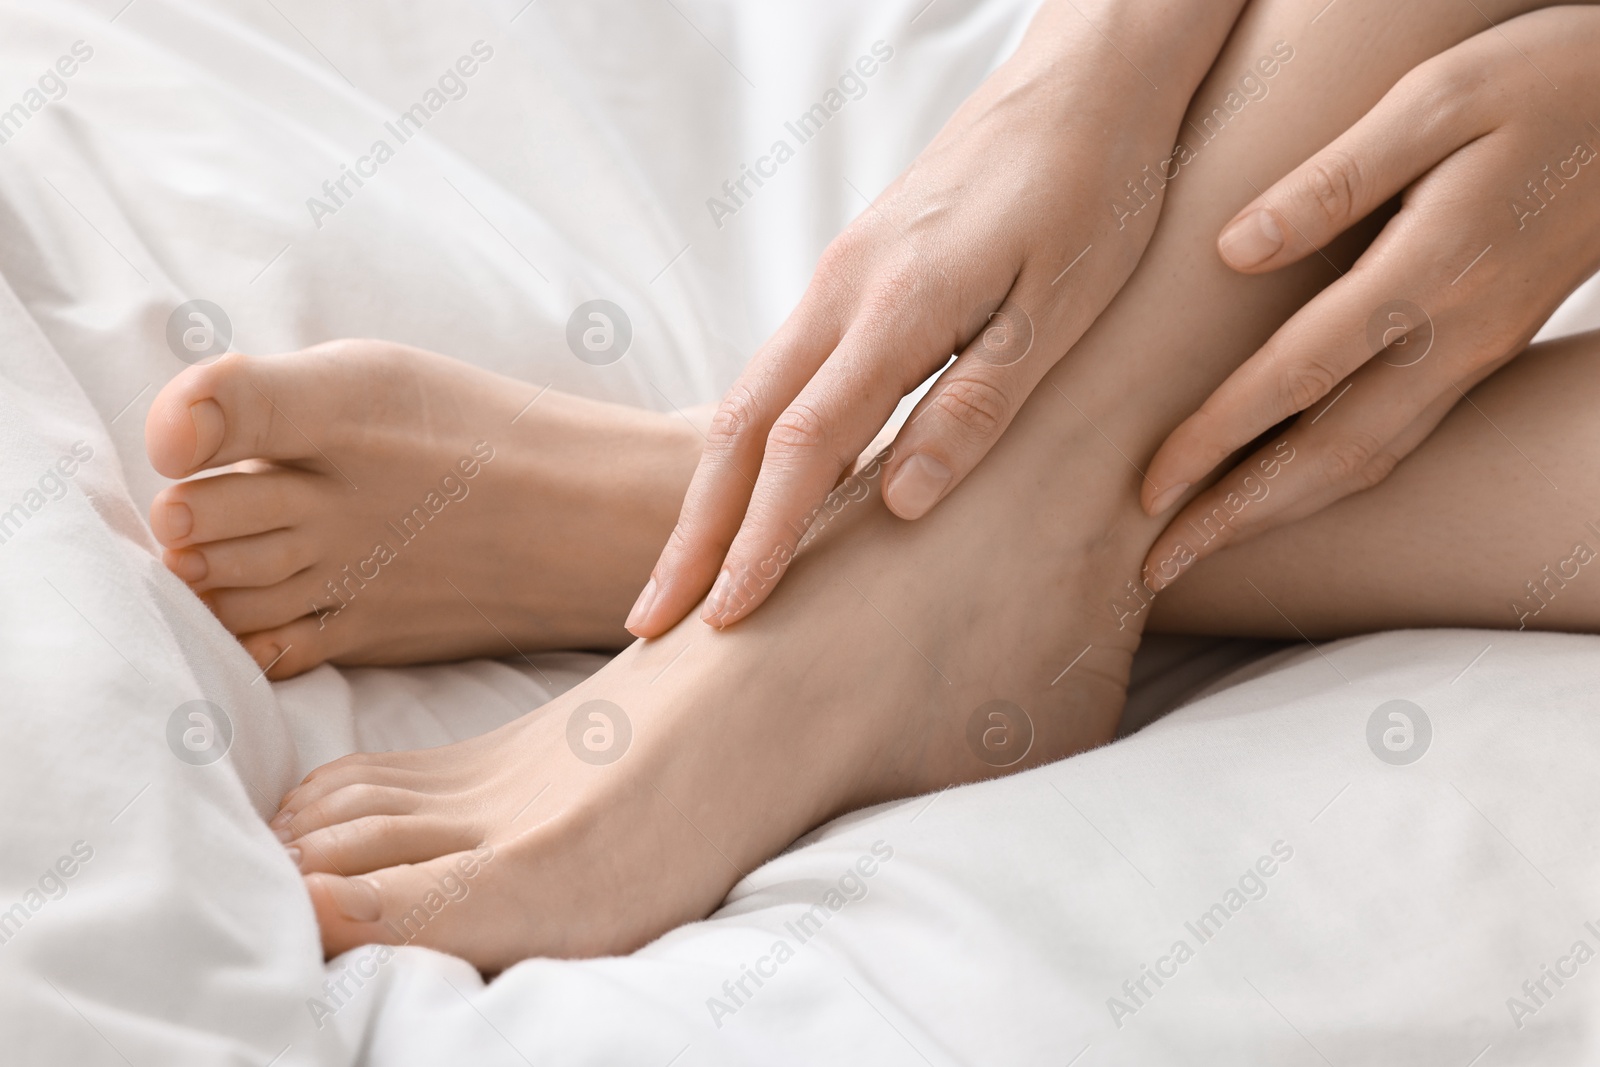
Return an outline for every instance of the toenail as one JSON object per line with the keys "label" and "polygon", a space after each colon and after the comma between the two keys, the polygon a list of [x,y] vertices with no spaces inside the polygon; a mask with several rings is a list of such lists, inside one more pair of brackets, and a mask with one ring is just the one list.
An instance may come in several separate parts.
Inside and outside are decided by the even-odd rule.
{"label": "toenail", "polygon": [[192,466],[197,468],[215,455],[220,448],[223,440],[225,425],[223,410],[214,399],[206,398],[192,404],[189,410],[196,437],[196,447]]}
{"label": "toenail", "polygon": [[170,542],[180,540],[188,536],[193,528],[193,513],[187,504],[172,502],[165,505],[161,512],[160,530],[156,532],[162,540]]}
{"label": "toenail", "polygon": [[886,502],[894,513],[904,519],[919,519],[931,509],[952,479],[952,472],[946,465],[924,454],[918,453],[910,457],[896,474],[884,493]]}
{"label": "toenail", "polygon": [[172,554],[169,565],[171,570],[184,581],[192,583],[202,581],[210,571],[203,554],[193,551],[186,551]]}
{"label": "toenail", "polygon": [[330,893],[337,908],[344,917],[355,922],[374,922],[382,916],[382,902],[377,889],[369,880],[359,878],[337,880],[330,887]]}

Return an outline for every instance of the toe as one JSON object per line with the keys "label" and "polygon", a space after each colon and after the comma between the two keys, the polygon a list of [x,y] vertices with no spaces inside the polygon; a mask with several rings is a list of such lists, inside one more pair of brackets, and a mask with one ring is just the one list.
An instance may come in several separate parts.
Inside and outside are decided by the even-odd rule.
{"label": "toe", "polygon": [[[282,799],[279,812],[271,822],[275,829],[335,793],[360,786],[370,786],[417,791],[414,787],[423,784],[415,770],[391,762],[394,758],[407,756],[411,753],[352,753],[315,769]],[[341,817],[372,813],[379,809],[358,810],[349,808],[340,810]],[[308,829],[324,823],[302,824]]]}
{"label": "toe", "polygon": [[210,364],[190,368],[169,382],[154,401],[146,422],[146,449],[154,467],[166,477],[181,478],[200,470],[254,457],[329,462],[317,440],[328,438],[360,402],[361,392],[349,374],[339,377],[337,365],[328,360],[300,355],[262,357],[230,354]]}
{"label": "toe", "polygon": [[338,644],[338,633],[328,615],[307,614],[282,626],[239,636],[241,643],[270,681],[278,681],[297,676],[335,658],[345,646]]}
{"label": "toe", "polygon": [[304,877],[320,927],[325,953],[329,958],[364,944],[419,944],[452,952],[482,967],[504,965],[506,952],[495,914],[494,886],[488,880],[496,857],[492,847],[484,846],[413,865],[387,868],[352,878],[317,872]]}
{"label": "toe", "polygon": [[418,863],[476,846],[483,838],[467,821],[442,816],[370,815],[316,830],[288,842],[287,846],[298,850],[300,868],[304,873],[323,872],[349,876],[404,864]]}
{"label": "toe", "polygon": [[296,526],[330,505],[321,490],[327,479],[307,471],[273,470],[254,473],[229,473],[168,486],[156,495],[150,510],[150,524],[158,541],[170,549],[247,536]]}
{"label": "toe", "polygon": [[177,550],[169,549],[164,553],[164,561],[169,569],[199,592],[219,588],[261,588],[276,585],[290,579],[318,561],[318,556],[309,537],[295,530],[276,530],[267,533],[214,542]]}
{"label": "toe", "polygon": [[331,598],[325,590],[319,591],[317,580],[312,571],[304,571],[284,581],[262,588],[218,588],[201,591],[201,598],[225,627],[234,634],[253,634],[282,627],[302,617],[311,617],[313,627],[333,617],[326,614],[319,619],[314,614],[324,609]]}
{"label": "toe", "polygon": [[416,813],[426,799],[426,795],[407,788],[367,780],[341,786],[314,799],[301,798],[302,803],[298,808],[284,807],[269,823],[279,837],[286,842],[324,828],[371,815],[408,815]]}

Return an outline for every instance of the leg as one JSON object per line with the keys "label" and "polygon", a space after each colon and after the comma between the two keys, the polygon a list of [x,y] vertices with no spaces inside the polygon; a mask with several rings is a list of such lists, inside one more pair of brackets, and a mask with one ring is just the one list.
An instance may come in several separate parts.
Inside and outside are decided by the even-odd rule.
{"label": "leg", "polygon": [[1387,481],[1297,523],[1216,554],[1160,595],[1151,626],[1165,631],[1318,638],[1393,628],[1452,626],[1600,631],[1600,578],[1588,572],[1600,546],[1600,494],[1600,425],[1593,414],[1600,408],[1600,336],[1599,332],[1536,346],[1485,381]]}
{"label": "leg", "polygon": [[[691,618],[660,639],[633,645],[593,679],[543,709],[486,737],[433,751],[354,756],[320,769],[288,797],[275,826],[299,856],[330,952],[368,941],[411,941],[446,948],[492,970],[529,955],[625,951],[713,908],[740,874],[827,817],[872,802],[1059,758],[1113,736],[1131,656],[1149,611],[1124,593],[1160,527],[1137,507],[1138,474],[1124,456],[1144,456],[1332,273],[1320,258],[1268,278],[1240,278],[1223,268],[1212,250],[1215,235],[1239,205],[1350,123],[1415,63],[1478,31],[1471,6],[1347,0],[1337,9],[1350,21],[1311,24],[1321,0],[1272,0],[1248,12],[1198,99],[1197,123],[1276,42],[1293,39],[1296,54],[1267,97],[1232,116],[1171,185],[1162,221],[1133,279],[1076,351],[1047,377],[988,460],[930,516],[911,525],[892,518],[872,493],[841,511],[759,614],[720,634]],[[462,903],[431,906],[443,878],[460,887]]]}
{"label": "leg", "polygon": [[180,374],[161,392],[147,422],[148,447],[157,469],[174,478],[251,459],[253,468],[180,483],[161,492],[151,507],[152,526],[174,571],[195,589],[276,680],[327,662],[387,664],[555,648],[620,648],[631,639],[621,625],[672,524],[697,456],[702,438],[684,419],[593,402],[518,382],[420,350],[380,342],[345,341],[286,356],[232,357]]}

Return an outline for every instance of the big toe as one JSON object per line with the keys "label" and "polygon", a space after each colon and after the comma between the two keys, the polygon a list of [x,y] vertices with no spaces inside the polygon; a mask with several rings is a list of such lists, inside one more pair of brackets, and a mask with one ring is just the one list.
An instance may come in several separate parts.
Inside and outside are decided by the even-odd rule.
{"label": "big toe", "polygon": [[209,364],[188,369],[170,381],[156,397],[146,421],[147,453],[156,471],[170,478],[183,478],[200,470],[254,458],[293,460],[325,455],[310,435],[329,434],[342,406],[358,398],[347,396],[328,376],[328,361],[304,356],[259,357],[234,353]]}
{"label": "big toe", "polygon": [[391,867],[353,878],[320,872],[303,876],[318,921],[325,953],[329,958],[364,944],[420,944],[461,955],[480,965],[505,963],[494,950],[495,916],[483,914],[485,905],[492,911],[492,892],[486,897],[487,866],[494,861],[494,849],[484,846],[442,857],[424,863]]}
{"label": "big toe", "polygon": [[156,470],[167,477],[181,478],[199,469],[220,450],[227,423],[223,409],[214,397],[196,394],[195,383],[189,380],[197,371],[191,370],[173,380],[157,397],[148,415],[145,429],[147,453]]}

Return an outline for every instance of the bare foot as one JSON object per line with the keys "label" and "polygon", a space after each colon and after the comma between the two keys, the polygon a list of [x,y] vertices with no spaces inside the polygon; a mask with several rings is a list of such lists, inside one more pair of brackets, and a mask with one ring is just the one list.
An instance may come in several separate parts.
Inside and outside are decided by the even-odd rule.
{"label": "bare foot", "polygon": [[[1109,740],[1114,733],[1138,626],[1121,627],[1111,603],[1157,528],[1142,517],[1125,474],[1102,463],[1090,429],[1062,403],[1023,446],[1012,437],[934,513],[913,525],[892,517],[875,490],[845,483],[840,507],[761,612],[726,631],[713,631],[693,616],[659,639],[634,645],[589,680],[543,708],[482,738],[428,751],[353,755],[317,770],[287,796],[273,825],[305,873],[328,954],[370,942],[423,944],[455,953],[492,972],[532,955],[583,956],[627,951],[712,910],[742,875],[824,820],[858,806],[1037,765]],[[1098,472],[1054,462],[1015,462],[1025,448],[1044,456],[1093,456]]]}
{"label": "bare foot", "polygon": [[146,424],[147,449],[157,471],[173,479],[241,463],[235,470],[170,486],[156,497],[149,516],[169,568],[199,593],[274,680],[323,663],[388,664],[556,648],[619,648],[631,639],[621,625],[670,531],[701,446],[699,434],[682,419],[563,395],[414,348],[374,341],[342,341],[279,357],[231,355],[180,374],[158,396]]}
{"label": "bare foot", "polygon": [[[491,971],[528,956],[623,952],[713,908],[741,875],[826,818],[864,804],[1050,761],[1113,736],[1133,649],[1149,612],[1139,566],[1163,525],[1138,508],[1139,463],[1283,322],[1360,249],[1338,245],[1267,277],[1232,275],[1215,255],[1215,237],[1255,184],[1272,183],[1349,123],[1453,28],[1431,30],[1421,15],[1401,47],[1375,50],[1361,34],[1306,44],[1270,99],[1191,161],[1166,191],[1160,224],[1134,275],[1073,352],[1048,372],[983,463],[928,515],[912,524],[893,518],[873,491],[843,509],[757,613],[718,633],[691,616],[663,637],[635,645],[571,693],[484,738],[428,751],[353,756],[319,769],[288,795],[273,825],[299,858],[330,954],[367,942],[413,942],[455,953]],[[1247,11],[1195,102],[1195,128],[1290,21],[1303,26],[1316,7],[1297,0]]]}

